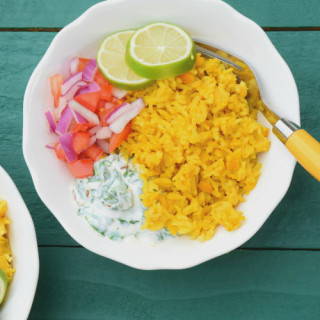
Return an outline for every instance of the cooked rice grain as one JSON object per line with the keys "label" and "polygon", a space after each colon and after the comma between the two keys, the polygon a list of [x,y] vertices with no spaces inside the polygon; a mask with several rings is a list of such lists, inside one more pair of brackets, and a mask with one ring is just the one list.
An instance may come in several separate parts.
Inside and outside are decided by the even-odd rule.
{"label": "cooked rice grain", "polygon": [[194,76],[194,81],[185,85],[179,77],[158,81],[151,87],[131,94],[131,100],[142,96],[147,106],[133,121],[133,131],[126,142],[122,144],[121,151],[125,156],[133,157],[133,162],[139,166],[144,186],[141,198],[146,208],[143,228],[153,230],[166,228],[173,234],[185,235],[201,241],[209,240],[213,236],[218,225],[222,225],[226,230],[231,231],[239,227],[245,218],[235,207],[240,202],[244,201],[243,195],[248,193],[255,187],[260,174],[261,165],[257,158],[258,153],[268,151],[271,142],[267,139],[268,130],[256,121],[257,109],[249,107],[259,103],[256,84],[251,78],[239,82],[231,67],[227,67],[216,59],[201,60],[190,73]]}

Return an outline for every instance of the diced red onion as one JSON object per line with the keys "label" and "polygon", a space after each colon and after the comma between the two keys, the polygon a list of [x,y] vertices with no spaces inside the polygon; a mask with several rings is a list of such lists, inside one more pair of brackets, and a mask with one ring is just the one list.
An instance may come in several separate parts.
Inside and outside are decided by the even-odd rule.
{"label": "diced red onion", "polygon": [[112,96],[116,97],[117,99],[121,99],[128,93],[126,92],[128,91],[124,90],[114,87],[112,87],[112,91],[111,92]]}
{"label": "diced red onion", "polygon": [[96,142],[97,146],[106,153],[110,154],[109,153],[109,144],[108,142],[104,140],[99,140],[99,138]]}
{"label": "diced red onion", "polygon": [[77,82],[72,86],[70,88],[64,95],[61,95],[61,97],[68,97],[73,98],[75,91],[76,93],[76,88],[77,90],[85,87],[88,85],[85,81],[81,80]]}
{"label": "diced red onion", "polygon": [[70,64],[70,74],[73,75],[77,73],[79,62],[79,58],[77,57],[75,57],[71,59]]}
{"label": "diced red onion", "polygon": [[70,162],[77,160],[77,155],[73,148],[72,144],[73,142],[73,133],[72,135],[71,131],[60,136],[59,139],[60,144],[65,154],[67,161]]}
{"label": "diced red onion", "polygon": [[82,79],[89,82],[92,82],[98,69],[98,67],[97,63],[95,59],[91,59],[87,64],[83,72]]}
{"label": "diced red onion", "polygon": [[96,126],[92,128],[89,130],[89,132],[91,136],[96,134],[102,127],[100,126]]}
{"label": "diced red onion", "polygon": [[145,106],[144,102],[142,98],[140,98],[131,103],[131,109],[114,120],[109,126],[110,130],[115,133],[117,134],[123,131],[123,130],[127,123],[139,114],[144,107]]}
{"label": "diced red onion", "polygon": [[80,104],[76,101],[74,100],[70,100],[68,103],[69,107],[73,110],[77,112],[90,123],[94,124],[99,125],[100,122],[98,116],[94,113]]}
{"label": "diced red onion", "polygon": [[44,146],[49,149],[54,150],[54,147],[49,145]]}
{"label": "diced red onion", "polygon": [[71,109],[74,118],[77,123],[88,123],[88,121],[82,116],[77,112]]}
{"label": "diced red onion", "polygon": [[61,95],[65,95],[74,85],[82,79],[82,72],[79,72],[71,76],[62,84],[61,89]]}
{"label": "diced red onion", "polygon": [[121,104],[119,107],[114,110],[109,114],[108,114],[106,118],[106,122],[110,124],[111,123],[120,116],[125,113],[129,111],[131,108],[130,104],[126,103]]}
{"label": "diced red onion", "polygon": [[87,86],[87,84],[86,82],[81,80],[82,81],[79,81],[71,87],[67,93],[65,95],[61,96],[60,97],[59,101],[59,105],[57,109],[56,108],[56,112],[58,116],[58,118],[60,118],[61,112],[67,104],[70,99],[74,99],[73,98],[78,90],[83,87]]}
{"label": "diced red onion", "polygon": [[[53,110],[56,119],[59,120],[61,116],[61,114],[65,108],[66,106],[66,104],[61,104],[60,106],[60,103],[58,107],[54,109],[54,112]],[[61,101],[61,96],[60,99]]]}
{"label": "diced red onion", "polygon": [[51,110],[49,110],[45,112],[45,115],[49,124],[50,132],[55,132],[56,128],[56,124],[55,119]]}
{"label": "diced red onion", "polygon": [[73,119],[73,114],[69,106],[67,106],[63,111],[61,115],[61,117],[56,127],[56,133],[61,134],[65,134],[68,130],[70,126]]}
{"label": "diced red onion", "polygon": [[88,145],[88,148],[92,146],[96,141],[97,140],[95,135],[91,137],[90,137]]}
{"label": "diced red onion", "polygon": [[105,139],[110,138],[112,134],[111,130],[107,127],[101,127],[96,133],[96,138],[99,139]]}
{"label": "diced red onion", "polygon": [[95,82],[92,82],[88,84],[88,85],[84,87],[79,89],[76,94],[77,95],[88,93],[96,92],[101,90],[100,86]]}

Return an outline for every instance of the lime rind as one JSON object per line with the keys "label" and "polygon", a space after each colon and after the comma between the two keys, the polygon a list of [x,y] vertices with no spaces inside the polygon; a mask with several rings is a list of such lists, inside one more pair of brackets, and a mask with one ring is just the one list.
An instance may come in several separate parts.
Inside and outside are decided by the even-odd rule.
{"label": "lime rind", "polygon": [[[190,35],[181,28],[173,24],[160,22],[149,24],[139,29],[132,35],[127,44],[126,57],[126,61],[130,68],[137,74],[145,78],[156,80],[168,78],[180,75],[191,70],[194,67],[196,59],[196,49],[193,41]],[[156,60],[156,50],[152,51],[152,46],[160,46],[157,42],[155,44],[150,33],[148,36],[149,29],[157,25],[159,26],[163,26],[176,30],[181,37],[180,41],[186,41],[186,45],[184,48],[182,43],[178,44],[171,41],[172,48],[176,48],[171,52],[175,50],[186,51],[179,56],[175,58],[173,53],[172,59],[167,62],[152,62],[152,60]],[[150,47],[143,47],[143,45],[137,45],[139,35],[146,38],[144,41],[150,42]],[[143,59],[138,57],[136,52],[140,49],[142,54],[149,50],[149,55]],[[170,54],[170,50],[167,50],[168,54]],[[167,44],[163,43],[164,47]],[[166,37],[159,34],[159,36]],[[161,39],[159,39],[161,43]]]}
{"label": "lime rind", "polygon": [[[97,62],[100,70],[106,79],[117,88],[128,90],[139,90],[147,87],[153,84],[155,82],[149,79],[143,78],[133,72],[127,65],[125,59],[126,44],[123,44],[124,39],[121,40],[119,37],[128,37],[128,38],[134,34],[135,30],[121,30],[123,31],[116,32],[109,35],[102,41],[98,50],[97,57]],[[109,44],[109,48],[106,49],[106,44]],[[106,60],[109,63],[106,67]]]}
{"label": "lime rind", "polygon": [[8,282],[7,277],[4,271],[0,268],[0,304],[1,304],[5,296],[7,290]]}

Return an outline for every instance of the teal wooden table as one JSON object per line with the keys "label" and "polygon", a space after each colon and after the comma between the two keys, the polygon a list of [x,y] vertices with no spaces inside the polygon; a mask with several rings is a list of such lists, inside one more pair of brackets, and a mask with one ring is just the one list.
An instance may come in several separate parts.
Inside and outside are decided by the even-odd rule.
{"label": "teal wooden table", "polygon": [[[30,319],[151,319],[320,319],[320,184],[297,165],[290,188],[284,199],[258,233],[240,248],[231,253],[190,269],[181,271],[139,271],[98,256],[79,246],[64,230],[40,200],[36,193],[22,155],[22,109],[24,91],[29,77],[53,38],[60,29],[80,15],[83,11],[98,1],[88,0],[0,0],[0,163],[9,173],[18,187],[30,211],[36,227],[40,258],[40,277]],[[291,69],[296,80],[300,96],[302,124],[311,134],[320,139],[320,0],[227,0],[229,4],[262,26]]]}

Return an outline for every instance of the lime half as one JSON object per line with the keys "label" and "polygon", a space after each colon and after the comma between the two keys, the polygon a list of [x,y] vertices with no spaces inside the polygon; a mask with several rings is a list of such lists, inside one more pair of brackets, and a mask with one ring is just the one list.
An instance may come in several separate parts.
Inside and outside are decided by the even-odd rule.
{"label": "lime half", "polygon": [[135,30],[125,30],[110,35],[105,38],[99,48],[97,55],[97,61],[99,68],[105,77],[110,83],[119,88],[129,90],[136,90],[144,88],[152,84],[153,81],[144,78],[138,75],[131,70],[126,63],[125,59],[125,55],[127,43],[130,37],[134,34]]}
{"label": "lime half", "polygon": [[179,75],[191,70],[194,67],[196,59],[196,51],[193,40],[188,33],[176,25],[158,22],[150,24],[136,31],[130,39],[127,46],[126,55],[126,60],[131,69],[142,77],[155,80],[168,78]]}
{"label": "lime half", "polygon": [[1,304],[5,296],[5,295],[7,288],[8,283],[6,275],[4,271],[0,268],[0,304]]}

